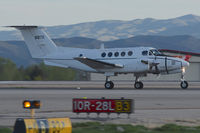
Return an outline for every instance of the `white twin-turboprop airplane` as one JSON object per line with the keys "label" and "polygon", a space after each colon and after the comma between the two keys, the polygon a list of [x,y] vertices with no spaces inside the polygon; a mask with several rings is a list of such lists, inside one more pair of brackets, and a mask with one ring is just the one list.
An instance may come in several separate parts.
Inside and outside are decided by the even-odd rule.
{"label": "white twin-turboprop airplane", "polygon": [[46,33],[42,27],[36,26],[7,26],[12,27],[20,30],[22,34],[30,52],[32,58],[36,58],[43,59],[44,63],[48,65],[77,69],[90,72],[98,73],[102,73],[106,75],[105,88],[107,89],[111,89],[114,87],[114,83],[108,78],[111,76],[115,76],[119,74],[123,74],[132,73],[136,77],[134,87],[137,89],[143,89],[143,83],[139,79],[139,77],[145,76],[149,73],[154,74],[167,74],[182,73],[180,78],[181,80],[181,88],[185,89],[188,87],[188,83],[184,79],[185,68],[189,66],[188,62],[184,60],[179,58],[171,57],[161,54],[157,49],[149,47],[140,47],[118,48],[108,48],[106,50],[103,46],[99,49],[87,49],[79,48],[59,47],[55,45],[55,44]]}

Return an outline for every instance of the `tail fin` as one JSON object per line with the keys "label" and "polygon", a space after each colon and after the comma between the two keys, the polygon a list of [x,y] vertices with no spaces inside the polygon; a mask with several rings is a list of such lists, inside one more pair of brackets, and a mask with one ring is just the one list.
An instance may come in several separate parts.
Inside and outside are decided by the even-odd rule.
{"label": "tail fin", "polygon": [[55,44],[46,33],[43,29],[42,27],[34,26],[10,26],[8,27],[13,27],[21,31],[22,34],[25,42],[27,45],[31,55],[34,58],[42,58],[47,55],[56,51],[57,48]]}

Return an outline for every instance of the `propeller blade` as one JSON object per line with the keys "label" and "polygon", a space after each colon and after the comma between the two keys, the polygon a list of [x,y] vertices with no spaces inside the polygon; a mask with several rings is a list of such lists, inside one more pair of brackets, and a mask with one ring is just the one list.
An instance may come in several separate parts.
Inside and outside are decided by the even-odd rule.
{"label": "propeller blade", "polygon": [[149,66],[149,70],[152,71],[153,71],[153,67],[155,67],[155,72],[152,73],[159,74],[160,73],[158,67],[158,66],[160,63],[151,62],[149,61],[141,60],[142,63],[150,65]]}
{"label": "propeller blade", "polygon": [[153,63],[155,62],[151,63],[151,65],[156,66],[160,64],[161,63]]}

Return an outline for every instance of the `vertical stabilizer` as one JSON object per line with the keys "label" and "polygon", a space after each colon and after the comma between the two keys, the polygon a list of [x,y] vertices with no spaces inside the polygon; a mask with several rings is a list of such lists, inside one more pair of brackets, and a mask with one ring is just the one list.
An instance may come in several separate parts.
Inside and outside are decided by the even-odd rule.
{"label": "vertical stabilizer", "polygon": [[57,48],[55,44],[50,38],[47,34],[43,29],[42,27],[34,26],[10,26],[8,27],[13,27],[21,31],[22,34],[25,42],[29,50],[32,57],[35,58],[43,58],[45,56],[54,52],[56,52]]}

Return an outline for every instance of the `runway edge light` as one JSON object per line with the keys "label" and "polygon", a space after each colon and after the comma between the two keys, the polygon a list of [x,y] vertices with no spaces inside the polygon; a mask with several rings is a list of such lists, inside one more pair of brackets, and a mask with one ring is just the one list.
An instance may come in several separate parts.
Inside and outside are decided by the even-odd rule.
{"label": "runway edge light", "polygon": [[24,100],[23,103],[23,108],[28,109],[39,109],[41,105],[40,101],[38,100]]}
{"label": "runway edge light", "polygon": [[23,108],[31,108],[31,102],[26,100],[24,101],[23,102]]}
{"label": "runway edge light", "polygon": [[33,106],[35,109],[39,109],[41,105],[40,101],[38,99],[37,101],[33,101]]}

